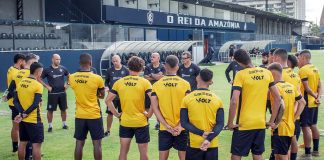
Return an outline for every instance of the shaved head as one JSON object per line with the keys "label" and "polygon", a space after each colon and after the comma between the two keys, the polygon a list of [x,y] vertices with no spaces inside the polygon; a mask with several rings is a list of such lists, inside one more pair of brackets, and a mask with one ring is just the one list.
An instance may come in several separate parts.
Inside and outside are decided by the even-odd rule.
{"label": "shaved head", "polygon": [[160,54],[156,52],[155,52],[151,54],[151,62],[154,63],[159,63],[160,59]]}
{"label": "shaved head", "polygon": [[311,54],[309,50],[305,50],[301,51],[298,57],[299,64],[298,65],[299,67],[303,67],[305,65],[309,64],[311,59]]}
{"label": "shaved head", "polygon": [[54,67],[58,67],[60,64],[61,58],[59,54],[53,54],[52,57],[52,66]]}
{"label": "shaved head", "polygon": [[115,54],[112,58],[112,62],[115,68],[118,69],[122,66],[121,64],[121,60],[120,56],[116,54],[116,56]]}

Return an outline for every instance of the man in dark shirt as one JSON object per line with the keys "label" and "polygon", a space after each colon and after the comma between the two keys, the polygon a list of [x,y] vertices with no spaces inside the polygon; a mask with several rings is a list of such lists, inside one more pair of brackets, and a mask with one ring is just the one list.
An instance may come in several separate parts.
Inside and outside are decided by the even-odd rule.
{"label": "man in dark shirt", "polygon": [[[160,57],[159,53],[152,53],[151,58],[151,63],[146,66],[144,70],[144,78],[150,81],[152,85],[157,81],[162,78],[165,73],[165,71],[164,64],[163,66],[160,62]],[[147,111],[150,107],[151,103],[150,99],[146,93],[145,102],[145,108]],[[159,130],[160,126],[159,127],[159,122],[157,122],[154,129]]]}
{"label": "man in dark shirt", "polygon": [[[228,83],[230,83],[232,85],[236,74],[237,72],[243,69],[235,60],[231,62],[228,66],[225,71],[225,73]],[[232,79],[231,79],[229,74],[232,70]]]}
{"label": "man in dark shirt", "polygon": [[191,90],[193,91],[193,90],[197,89],[197,85],[196,78],[198,75],[200,71],[200,68],[195,64],[191,62],[192,58],[191,53],[187,51],[184,51],[182,55],[182,66],[181,64],[177,73],[177,75],[189,82],[191,86]]}
{"label": "man in dark shirt", "polygon": [[[127,68],[121,64],[121,59],[119,55],[114,55],[112,58],[112,60],[113,66],[107,70],[106,76],[105,79],[105,85],[111,90],[115,82],[121,78],[122,78],[129,75],[129,72]],[[110,130],[112,125],[113,119],[113,115],[111,111],[107,109],[106,113],[108,114],[107,117],[107,131],[105,132],[105,136],[109,136],[110,134]],[[120,101],[118,96],[116,96],[116,97],[113,101],[114,105],[120,114],[122,112],[121,107]]]}
{"label": "man in dark shirt", "polygon": [[53,112],[57,110],[57,106],[58,104],[61,111],[62,124],[63,128],[64,129],[68,129],[68,127],[66,123],[67,111],[66,113],[67,105],[67,98],[65,90],[66,90],[68,86],[65,82],[65,77],[67,78],[69,77],[69,73],[65,67],[60,65],[60,61],[61,61],[60,55],[56,54],[53,54],[52,59],[52,65],[45,69],[44,70],[41,77],[43,79],[47,78],[47,80],[48,84],[47,84],[41,80],[40,80],[43,85],[47,88],[48,92],[47,117],[49,125],[48,132],[52,132],[53,125],[52,124],[53,116]]}

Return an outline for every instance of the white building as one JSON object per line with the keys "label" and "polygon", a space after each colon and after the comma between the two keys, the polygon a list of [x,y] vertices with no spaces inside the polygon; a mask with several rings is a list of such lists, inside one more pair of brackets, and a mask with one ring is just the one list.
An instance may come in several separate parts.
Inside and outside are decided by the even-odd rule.
{"label": "white building", "polygon": [[[306,0],[268,0],[268,11],[274,13],[287,15],[288,17],[297,19],[301,20],[305,20],[306,16]],[[266,11],[266,0],[231,0],[232,2],[238,4],[254,8]]]}

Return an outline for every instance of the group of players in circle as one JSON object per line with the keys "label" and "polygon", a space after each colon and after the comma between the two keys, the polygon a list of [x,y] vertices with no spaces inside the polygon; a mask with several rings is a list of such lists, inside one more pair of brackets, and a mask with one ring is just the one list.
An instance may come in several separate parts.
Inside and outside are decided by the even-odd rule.
{"label": "group of players in circle", "polygon": [[[48,132],[53,132],[53,113],[58,105],[61,111],[62,129],[67,129],[66,120],[67,99],[65,90],[69,87],[74,91],[76,101],[74,137],[76,141],[74,156],[76,160],[82,159],[83,147],[89,131],[93,144],[94,159],[98,160],[102,159],[101,139],[110,134],[113,116],[119,119],[119,127],[120,147],[119,160],[126,160],[132,138],[135,137],[141,160],[148,159],[148,144],[150,140],[148,119],[154,114],[157,119],[159,159],[164,160],[168,159],[170,148],[176,149],[180,160],[209,160],[218,159],[218,136],[224,128],[224,115],[223,102],[216,94],[209,90],[209,86],[213,84],[213,72],[207,68],[201,69],[191,62],[191,53],[186,51],[181,55],[182,65],[176,56],[171,55],[167,57],[164,65],[160,64],[160,57],[158,53],[152,53],[151,58],[152,63],[145,66],[144,60],[134,54],[128,59],[127,68],[121,64],[120,56],[116,55],[112,57],[112,67],[107,70],[104,81],[102,77],[96,74],[92,64],[92,58],[90,54],[80,54],[80,69],[71,75],[64,66],[60,65],[60,55],[54,54],[52,58],[52,65],[44,69],[37,55],[30,53],[26,55],[20,54],[14,56],[14,65],[8,69],[8,94],[2,99],[7,99],[12,112],[13,127],[11,134],[12,138],[13,152],[18,151],[19,160],[29,159],[30,155],[36,160],[41,159],[41,145],[44,140],[44,130],[41,115],[43,87],[47,88],[48,92],[47,117],[49,125]],[[298,58],[288,55],[284,49],[271,50],[267,56],[269,61],[264,64],[263,68],[254,66],[249,55],[245,50],[239,49],[234,54],[232,62],[226,72],[233,71],[233,81],[227,76],[232,88],[228,120],[225,128],[233,131],[231,150],[231,159],[236,160],[247,156],[251,150],[254,160],[261,160],[264,151],[265,129],[270,127],[272,131],[271,139],[272,159],[296,159],[298,150],[297,141],[300,131],[300,124],[304,135],[305,151],[303,158],[311,158],[311,156],[319,156],[318,148],[319,144],[319,132],[316,125],[317,121],[318,108],[322,91],[318,69],[310,63],[311,53],[307,50],[300,52]],[[99,99],[104,99],[107,107],[107,130],[105,133]],[[270,120],[266,122],[266,114],[267,106],[271,112]],[[292,70],[298,65],[299,69],[298,75]],[[311,153],[311,139],[313,139],[313,150]],[[48,79],[46,84],[42,79]],[[139,75],[144,71],[144,76]]]}

